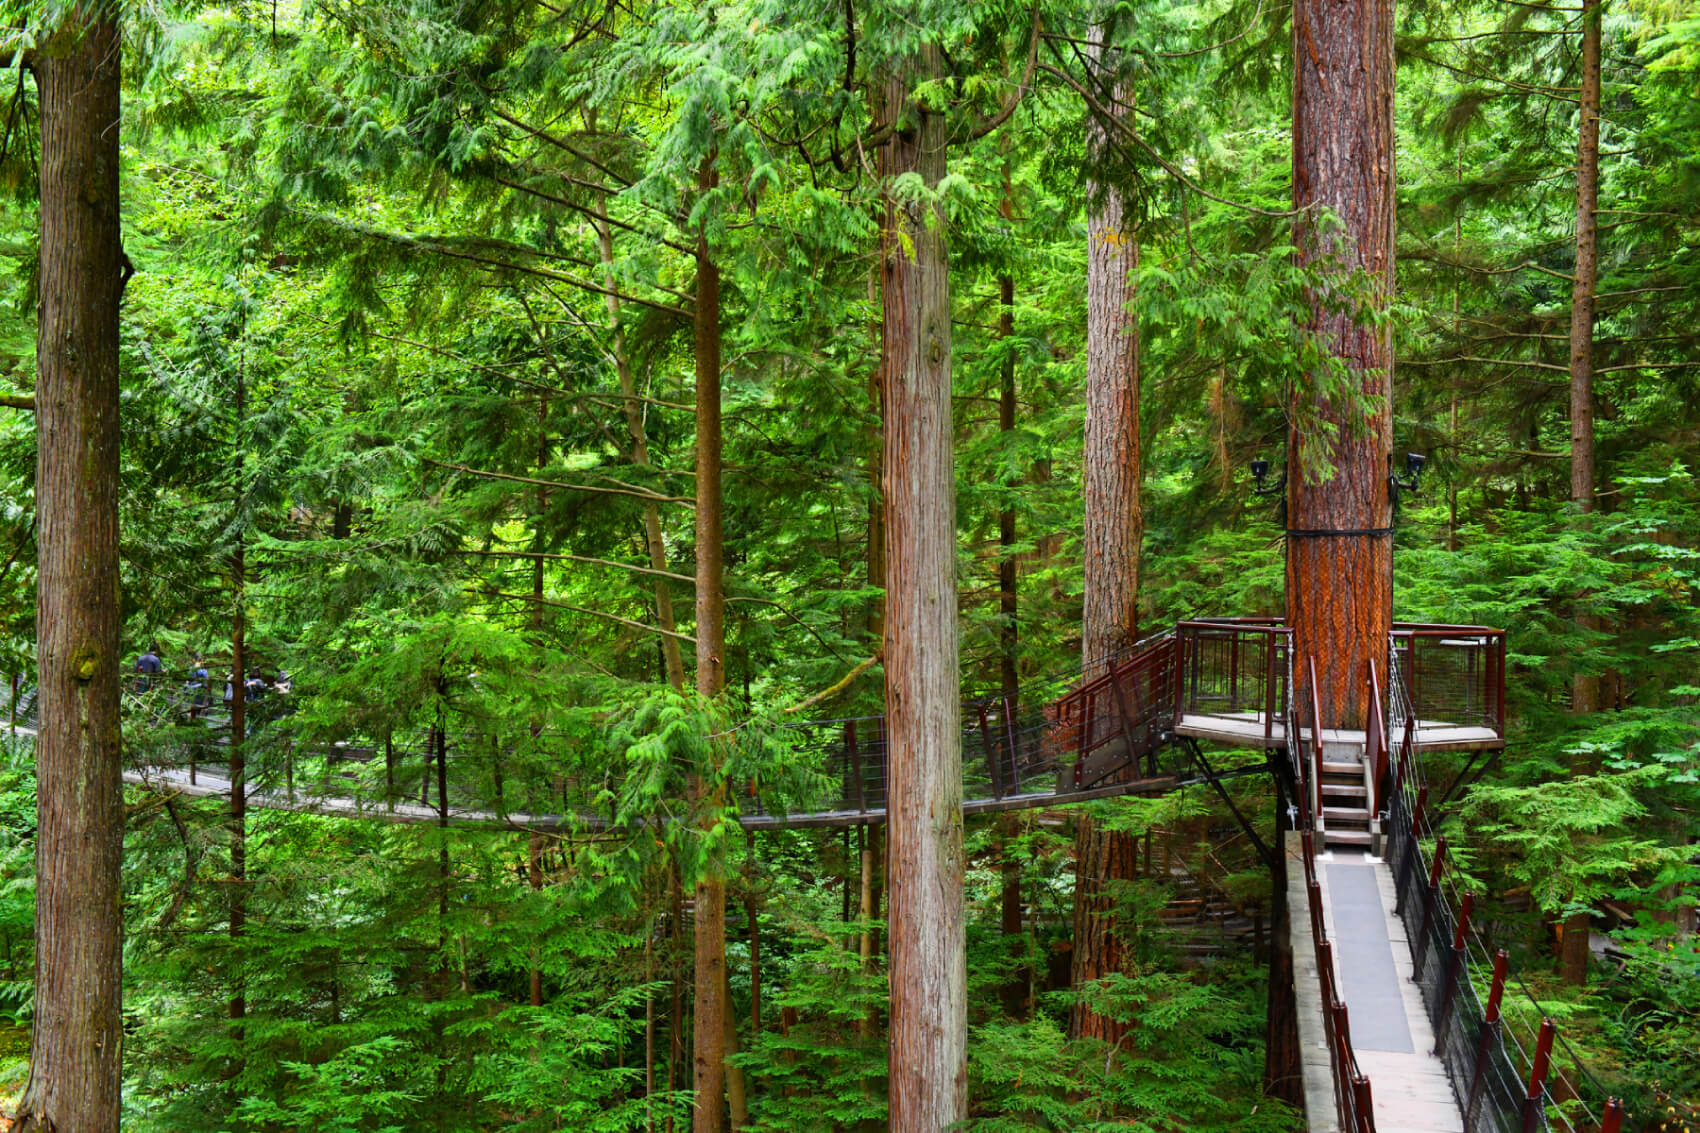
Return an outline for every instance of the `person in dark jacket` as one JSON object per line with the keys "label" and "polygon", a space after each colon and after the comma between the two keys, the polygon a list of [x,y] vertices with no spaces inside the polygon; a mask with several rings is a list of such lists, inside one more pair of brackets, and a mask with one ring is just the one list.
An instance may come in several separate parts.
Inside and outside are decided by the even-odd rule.
{"label": "person in dark jacket", "polygon": [[158,654],[158,644],[152,644],[136,661],[135,672],[141,674],[137,679],[135,687],[138,692],[144,692],[152,689],[153,679],[164,672],[164,666]]}

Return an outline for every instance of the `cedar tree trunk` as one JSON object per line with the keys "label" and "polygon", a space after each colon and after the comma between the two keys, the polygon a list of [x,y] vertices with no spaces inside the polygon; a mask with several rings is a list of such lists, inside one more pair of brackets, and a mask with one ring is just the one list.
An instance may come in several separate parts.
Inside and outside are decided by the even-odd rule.
{"label": "cedar tree trunk", "polygon": [[[929,203],[888,199],[887,228],[902,237],[887,242],[883,262],[883,357],[885,392],[886,610],[885,666],[889,756],[890,1025],[890,1128],[896,1133],[937,1133],[966,1117],[966,984],[963,843],[951,370],[950,289],[943,217]],[[912,86],[943,74],[942,50],[928,43],[907,60],[887,88],[887,112],[902,116],[887,146],[888,170],[894,178],[913,170],[931,188],[945,176],[946,123],[942,111],[909,99]]]}
{"label": "cedar tree trunk", "polygon": [[73,10],[41,47],[35,65],[41,108],[40,233],[37,411],[38,635],[39,697],[35,1019],[29,1079],[19,1108],[19,1130],[65,1133],[118,1133],[121,1069],[121,862],[124,819],[120,760],[117,470],[119,461],[119,307],[128,264],[121,247],[119,200],[120,39],[113,9],[88,3]]}
{"label": "cedar tree trunk", "polygon": [[[1087,337],[1087,410],[1084,429],[1084,515],[1083,674],[1095,675],[1137,638],[1137,610],[1142,532],[1140,425],[1140,341],[1131,274],[1138,266],[1138,241],[1126,219],[1120,187],[1093,183],[1088,186]],[[1122,966],[1111,884],[1136,876],[1136,851],[1130,836],[1106,832],[1082,814],[1076,828],[1076,880],[1071,983],[1077,992]],[[1070,1034],[1118,1042],[1125,1028],[1077,1003],[1070,1014]],[[1095,152],[1103,148],[1107,123],[1088,121],[1089,147]],[[1115,102],[1131,103],[1131,84],[1115,83]],[[1103,39],[1102,27],[1091,38]],[[1131,765],[1123,774],[1137,774]]]}
{"label": "cedar tree trunk", "polygon": [[[1287,620],[1293,630],[1294,668],[1304,720],[1310,717],[1308,660],[1314,657],[1323,728],[1363,728],[1368,715],[1368,662],[1385,670],[1392,603],[1389,484],[1392,367],[1391,330],[1368,325],[1352,311],[1331,310],[1318,295],[1309,327],[1323,350],[1336,358],[1366,407],[1355,426],[1351,406],[1302,386],[1296,390],[1290,438],[1286,594]],[[1343,271],[1364,270],[1374,283],[1373,304],[1384,310],[1392,291],[1394,197],[1392,0],[1296,0],[1294,11],[1293,179],[1295,208],[1301,212],[1295,239],[1301,263],[1326,263]],[[1301,452],[1301,433],[1314,423],[1339,426],[1328,454],[1332,474]],[[1337,235],[1324,232],[1314,220],[1323,208],[1341,221]]]}

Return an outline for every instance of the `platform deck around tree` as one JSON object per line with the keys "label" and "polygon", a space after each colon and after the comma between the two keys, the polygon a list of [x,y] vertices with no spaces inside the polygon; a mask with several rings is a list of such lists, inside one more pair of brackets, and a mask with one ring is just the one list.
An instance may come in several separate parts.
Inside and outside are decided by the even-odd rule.
{"label": "platform deck around tree", "polygon": [[[1182,716],[1175,727],[1176,734],[1239,747],[1285,746],[1285,721],[1276,719],[1266,733],[1263,713],[1244,712],[1231,714],[1187,714]],[[1419,720],[1414,735],[1417,748],[1426,751],[1476,750],[1504,747],[1504,738],[1491,728],[1460,725],[1443,721]],[[1325,744],[1352,744],[1362,748],[1365,743],[1365,732],[1322,728],[1320,737]]]}

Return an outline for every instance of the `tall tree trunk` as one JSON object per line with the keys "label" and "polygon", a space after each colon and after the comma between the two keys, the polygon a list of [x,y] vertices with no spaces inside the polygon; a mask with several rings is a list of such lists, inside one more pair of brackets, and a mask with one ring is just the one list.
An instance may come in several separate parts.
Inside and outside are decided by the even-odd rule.
{"label": "tall tree trunk", "polygon": [[[232,619],[232,645],[230,741],[228,831],[230,842],[231,878],[231,903],[229,929],[235,973],[229,1013],[233,1023],[232,1038],[238,1052],[232,1075],[241,1072],[246,1010],[245,977],[241,940],[245,933],[247,904],[246,833],[246,723],[245,684],[247,659],[245,605],[246,562],[244,537],[239,534],[232,560],[235,604]],[[245,387],[239,375],[236,402],[239,427],[245,411]],[[237,460],[239,470],[243,464],[240,451]]]}
{"label": "tall tree trunk", "polygon": [[[1601,36],[1602,0],[1584,0],[1582,12],[1582,73],[1577,164],[1576,257],[1571,306],[1569,373],[1571,458],[1571,499],[1583,514],[1595,509],[1595,446],[1593,376],[1594,307],[1598,268],[1597,229],[1601,87]],[[1597,674],[1579,673],[1573,679],[1573,709],[1581,713],[1600,709],[1601,678]],[[1604,628],[1599,617],[1584,615],[1577,619],[1585,630]]]}
{"label": "tall tree trunk", "polygon": [[[884,436],[885,406],[883,352],[881,323],[870,323],[870,333],[874,340],[872,347],[882,360],[870,376],[869,389],[872,415],[867,465],[870,493],[867,520],[867,547],[866,578],[869,589],[876,591],[868,609],[868,639],[883,648],[886,611],[886,552],[884,474]],[[877,267],[870,275],[868,296],[871,307],[878,296],[879,276]],[[882,256],[889,255],[891,236],[882,226],[881,246]],[[886,172],[887,147],[882,147],[878,158],[883,176]]]}
{"label": "tall tree trunk", "polygon": [[[610,273],[607,280],[608,291],[604,299],[610,333],[610,352],[615,363],[632,450],[633,463],[644,468],[651,466],[644,415],[626,349],[619,300],[613,293],[614,282]],[[667,682],[675,689],[683,691],[685,684],[683,664],[678,638],[673,635],[676,625],[669,579],[656,575],[654,589],[658,626],[666,632],[659,636]],[[657,502],[645,501],[643,505],[645,539],[651,570],[667,570],[667,558]],[[599,197],[595,207],[600,257],[605,270],[611,269],[613,262],[612,229],[606,217],[605,203]]]}
{"label": "tall tree trunk", "polygon": [[[943,218],[925,202],[888,200],[887,228],[903,237],[888,244],[882,266],[887,600],[885,664],[889,762],[890,944],[890,1129],[904,1133],[937,1133],[966,1117],[966,984],[963,845],[951,372],[950,290]],[[909,97],[912,87],[943,75],[942,50],[927,43],[905,62],[887,89],[886,110],[902,117],[887,147],[888,170],[894,178],[915,171],[926,186],[936,186],[945,175],[946,125],[943,113]]]}
{"label": "tall tree trunk", "polygon": [[[1323,295],[1313,298],[1310,328],[1372,408],[1360,429],[1352,428],[1350,406],[1303,385],[1296,388],[1289,448],[1286,602],[1301,706],[1309,704],[1308,660],[1315,659],[1322,728],[1362,728],[1368,716],[1368,662],[1385,666],[1392,607],[1391,538],[1388,476],[1392,428],[1390,408],[1393,360],[1390,328],[1371,326],[1352,311],[1331,310]],[[1394,196],[1392,0],[1298,0],[1294,7],[1293,183],[1295,208],[1300,212],[1295,241],[1301,263],[1327,263],[1343,271],[1362,270],[1374,281],[1373,305],[1385,310],[1394,284]],[[1339,427],[1326,468],[1304,456],[1305,430],[1331,423]],[[1324,231],[1313,221],[1319,209],[1331,210],[1341,222],[1338,236]],[[1308,449],[1317,450],[1319,437],[1309,437]]]}
{"label": "tall tree trunk", "polygon": [[[1094,676],[1137,639],[1137,611],[1142,533],[1140,425],[1140,339],[1131,274],[1138,268],[1137,234],[1126,215],[1119,186],[1093,183],[1088,188],[1087,349],[1087,408],[1084,430],[1084,570],[1082,672]],[[1077,992],[1123,966],[1115,908],[1114,887],[1136,876],[1136,851],[1131,836],[1106,831],[1082,814],[1076,828],[1076,880],[1071,981]],[[1117,1043],[1125,1028],[1077,1002],[1070,1015],[1070,1033]],[[1103,148],[1107,125],[1094,119],[1088,123],[1089,146],[1095,153]],[[1120,79],[1113,84],[1116,103],[1131,104],[1132,84]],[[1090,38],[1101,41],[1107,32],[1100,26]],[[1130,765],[1122,774],[1132,777],[1138,769]]]}
{"label": "tall tree trunk", "polygon": [[[1298,1109],[1304,1108],[1304,1079],[1297,1023],[1298,1011],[1294,981],[1294,959],[1291,942],[1285,852],[1271,867],[1271,916],[1266,1007],[1266,1037],[1263,1092]],[[1285,792],[1277,791],[1275,799],[1275,828],[1278,845],[1284,847],[1287,833],[1290,829]]]}
{"label": "tall tree trunk", "polygon": [[[1016,551],[1016,519],[1014,507],[1008,503],[999,511],[1000,684],[1007,711],[1014,714],[1019,704],[1019,578]],[[998,842],[1001,873],[1000,926],[1012,947],[1019,947],[1022,933],[1021,863],[1010,850],[1019,833],[1019,819],[1014,815],[998,817]],[[1000,430],[1007,436],[1015,431],[1017,411],[1017,388],[1014,343],[1014,276],[1007,271],[999,276],[1000,309],[997,333],[1004,350],[1000,368],[999,411]],[[1016,1019],[1024,1015],[1030,974],[1024,967],[1013,973],[1002,994],[1005,1013]],[[1008,164],[1006,160],[1004,175],[1004,195],[999,209],[1006,222],[1014,217]]]}
{"label": "tall tree trunk", "polygon": [[[703,234],[698,236],[695,304],[696,402],[696,690],[705,704],[719,700],[724,688],[724,625],[721,424],[721,344],[719,274]],[[714,853],[703,862],[695,886],[694,1133],[721,1133],[725,1128],[724,1097],[727,1079],[725,1028],[729,1025],[725,963],[726,930],[724,858]],[[698,782],[694,789],[705,823],[718,824],[725,802],[724,786],[719,781],[718,757],[714,757],[710,783]],[[703,162],[698,186],[706,192],[718,182],[712,157]]]}
{"label": "tall tree trunk", "polygon": [[121,248],[119,201],[120,40],[113,7],[89,4],[73,8],[40,49],[35,66],[41,109],[39,314],[36,400],[39,696],[35,1018],[29,1078],[19,1108],[19,1130],[65,1133],[117,1133],[121,1106],[121,859],[124,820],[120,760],[117,470],[119,461],[119,307],[127,264]]}

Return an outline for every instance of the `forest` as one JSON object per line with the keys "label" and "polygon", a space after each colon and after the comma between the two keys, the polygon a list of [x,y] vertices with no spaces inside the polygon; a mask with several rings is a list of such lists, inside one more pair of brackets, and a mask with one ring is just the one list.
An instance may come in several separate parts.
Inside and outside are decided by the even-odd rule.
{"label": "forest", "polygon": [[[1300,1081],[1293,945],[1322,935],[1290,908],[1281,851],[1322,824],[1320,728],[1357,728],[1369,771],[1365,842],[1397,836],[1436,895],[1471,1012],[1502,956],[1482,1037],[1526,1080],[1540,1129],[1638,1129],[1700,1127],[1700,7],[1683,0],[270,0],[0,0],[0,1128],[35,1133],[1022,1131],[1323,1129]],[[1483,642],[1490,667],[1459,679],[1497,701],[1486,744],[1424,747],[1418,649]],[[1177,735],[1212,640],[1260,641],[1256,743]],[[1304,667],[1301,647],[1378,586],[1350,649]]]}

